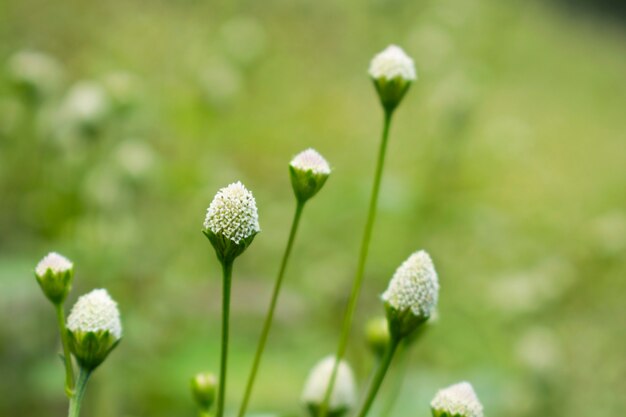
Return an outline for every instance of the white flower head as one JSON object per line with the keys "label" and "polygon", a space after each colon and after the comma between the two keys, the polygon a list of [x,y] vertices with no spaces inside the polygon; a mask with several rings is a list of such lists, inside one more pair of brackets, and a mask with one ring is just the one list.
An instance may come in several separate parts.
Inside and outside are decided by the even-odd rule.
{"label": "white flower head", "polygon": [[467,382],[460,382],[444,389],[438,391],[431,403],[431,407],[437,416],[441,415],[465,417],[483,417],[483,407],[475,393],[471,384]]}
{"label": "white flower head", "polygon": [[[326,392],[332,373],[336,357],[332,355],[324,358],[317,363],[310,372],[306,381],[301,398],[302,402],[309,406],[319,407],[324,400]],[[353,373],[350,367],[344,360],[340,361],[333,389],[329,401],[329,411],[333,411],[346,410],[352,408],[356,403],[356,388]]]}
{"label": "white flower head", "polygon": [[311,171],[315,174],[329,175],[331,173],[331,169],[327,161],[316,150],[309,148],[299,153],[291,160],[290,165],[294,168],[303,171]]}
{"label": "white flower head", "polygon": [[414,253],[398,267],[393,276],[386,291],[382,294],[382,299],[394,309],[398,311],[406,311],[410,310],[414,316],[428,318],[435,310],[437,305],[439,288],[438,279],[432,260],[426,251],[421,250]]}
{"label": "white flower head", "polygon": [[44,276],[49,269],[55,274],[65,273],[73,268],[73,263],[69,260],[63,256],[55,252],[50,252],[38,263],[35,269],[36,275],[40,276]]}
{"label": "white flower head", "polygon": [[107,331],[118,341],[122,335],[122,328],[117,303],[113,300],[105,289],[95,289],[89,293],[80,297],[72,309],[67,321],[67,328],[72,332],[82,332],[86,333],[91,332],[95,333]]}
{"label": "white flower head", "polygon": [[251,192],[240,182],[230,184],[226,187],[219,190],[208,208],[204,224],[205,230],[210,230],[213,234],[224,237],[238,244],[243,240],[248,238],[254,235],[260,231],[256,202]]}
{"label": "white flower head", "polygon": [[383,78],[389,80],[400,78],[406,81],[414,81],[417,77],[413,60],[405,53],[403,49],[395,45],[390,45],[384,50],[376,55],[372,60],[370,64],[369,71],[370,76],[375,79],[379,79]]}

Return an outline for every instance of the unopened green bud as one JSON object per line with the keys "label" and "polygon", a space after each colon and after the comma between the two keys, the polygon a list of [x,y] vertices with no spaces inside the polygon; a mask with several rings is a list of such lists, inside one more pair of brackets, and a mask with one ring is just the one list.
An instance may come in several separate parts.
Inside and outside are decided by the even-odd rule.
{"label": "unopened green bud", "polygon": [[431,403],[431,408],[433,417],[483,417],[483,407],[475,393],[471,384],[467,382],[461,382],[444,389],[438,391]]}
{"label": "unopened green bud", "polygon": [[213,246],[220,262],[232,262],[235,258],[243,253],[252,242],[254,238],[260,231],[256,202],[251,192],[247,190],[241,182],[237,182],[219,190],[207,210],[203,231]]}
{"label": "unopened green bud", "polygon": [[67,327],[70,351],[74,354],[80,366],[87,370],[93,370],[103,362],[111,351],[116,347],[122,337],[122,328],[117,304],[104,289],[96,289],[87,294],[80,297],[72,309],[67,321]]}
{"label": "unopened green bud", "polygon": [[291,181],[294,192],[299,202],[303,203],[315,195],[322,187],[331,173],[331,169],[328,163],[318,152],[310,148],[301,152],[293,158],[289,165]]}
{"label": "unopened green bud", "polygon": [[200,409],[207,411],[211,408],[215,398],[217,389],[217,380],[214,374],[205,372],[195,375],[191,380],[191,390],[194,398]]}
{"label": "unopened green bud", "polygon": [[365,334],[367,343],[372,352],[379,357],[383,356],[390,342],[390,337],[388,323],[386,317],[378,317],[370,320],[366,323]]}
{"label": "unopened green bud", "polygon": [[439,287],[437,274],[430,256],[424,251],[418,251],[410,256],[396,271],[382,297],[385,305],[391,336],[397,339],[407,337],[429,318],[436,309],[438,298]]}
{"label": "unopened green bud", "polygon": [[35,275],[37,280],[45,295],[53,304],[58,305],[62,303],[71,289],[73,275],[74,271],[73,267],[73,263],[63,256],[55,252],[51,252],[42,259],[35,268]]}
{"label": "unopened green bud", "polygon": [[413,61],[399,46],[391,45],[383,51],[375,56],[370,64],[369,73],[373,80],[381,102],[386,111],[393,111],[401,101],[408,90],[412,82],[417,78]]}

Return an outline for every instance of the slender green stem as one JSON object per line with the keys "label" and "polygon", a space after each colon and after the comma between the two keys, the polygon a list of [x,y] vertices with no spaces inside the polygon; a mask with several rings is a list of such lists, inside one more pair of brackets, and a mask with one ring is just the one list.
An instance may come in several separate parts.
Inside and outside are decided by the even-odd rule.
{"label": "slender green stem", "polygon": [[336,359],[328,386],[322,403],[320,409],[319,417],[327,417],[329,400],[334,386],[340,361],[344,356],[348,341],[354,315],[363,279],[366,261],[367,259],[373,226],[375,221],[378,198],[384,165],[387,145],[392,116],[392,110],[386,110],[384,117],[384,124],[372,190],[367,218],[361,244],[357,267],[350,296],[344,317],[341,333],[336,354]]}
{"label": "slender green stem", "polygon": [[293,219],[289,236],[272,294],[270,304],[261,333],[256,352],[253,364],[247,383],[245,392],[238,416],[243,417],[246,412],[251,395],[257,373],[264,350],[269,333],[272,324],[276,306],[289,257],[291,252],[304,206],[304,202],[298,201]]}
{"label": "slender green stem", "polygon": [[70,403],[69,408],[68,417],[77,417],[80,415],[80,411],[84,395],[88,380],[92,372],[80,366],[79,376],[77,381],[75,394],[70,399]]}
{"label": "slender green stem", "polygon": [[226,261],[222,263],[223,275],[223,289],[222,312],[222,327],[221,348],[220,371],[218,390],[218,397],[216,417],[223,417],[224,411],[224,404],[226,387],[227,365],[229,334],[230,299],[232,275],[233,261]]}
{"label": "slender green stem", "polygon": [[396,355],[398,364],[395,375],[393,375],[392,386],[387,390],[388,396],[382,410],[378,415],[381,417],[389,417],[391,414],[396,404],[398,398],[400,394],[402,385],[406,375],[407,363],[409,355],[405,344],[401,344],[398,349]]}
{"label": "slender green stem", "polygon": [[399,339],[392,338],[385,354],[380,363],[359,411],[356,417],[365,417],[371,407],[390,365],[399,343]]}
{"label": "slender green stem", "polygon": [[72,363],[66,327],[64,310],[61,302],[55,305],[56,313],[62,345],[64,358],[66,379],[65,380],[65,390],[66,394],[70,399],[74,394],[74,376]]}

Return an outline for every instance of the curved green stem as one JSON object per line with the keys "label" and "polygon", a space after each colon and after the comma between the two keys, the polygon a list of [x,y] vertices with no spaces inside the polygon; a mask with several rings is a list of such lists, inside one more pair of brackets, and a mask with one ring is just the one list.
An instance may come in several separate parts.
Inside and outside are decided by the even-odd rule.
{"label": "curved green stem", "polygon": [[399,343],[399,339],[392,338],[385,354],[380,363],[376,373],[373,379],[359,411],[356,417],[365,417],[370,409],[388,370]]}
{"label": "curved green stem", "polygon": [[356,271],[350,296],[344,317],[341,333],[336,354],[336,359],[328,386],[326,390],[325,396],[320,408],[319,417],[326,417],[328,412],[328,406],[332,390],[333,390],[340,361],[344,356],[348,341],[354,314],[363,279],[366,261],[367,259],[373,226],[375,221],[378,198],[384,165],[389,132],[393,111],[391,110],[386,110],[384,116],[384,124],[374,179],[369,206],[368,214],[362,239]]}
{"label": "curved green stem", "polygon": [[226,387],[227,365],[229,334],[230,292],[231,294],[231,288],[233,261],[226,261],[222,263],[223,277],[223,289],[222,312],[222,325],[221,348],[220,371],[218,390],[218,397],[216,417],[223,417],[224,411],[224,404]]}
{"label": "curved green stem", "polygon": [[65,372],[66,376],[65,383],[65,390],[66,394],[70,399],[74,394],[74,376],[72,363],[66,327],[64,310],[61,302],[55,305],[56,313],[62,345],[65,367]]}
{"label": "curved green stem", "polygon": [[92,372],[81,367],[80,368],[79,374],[77,382],[75,394],[70,398],[70,403],[69,408],[68,417],[77,417],[80,415],[80,411],[86,387],[89,378]]}
{"label": "curved green stem", "polygon": [[251,395],[257,373],[272,323],[276,306],[287,264],[293,245],[304,206],[304,202],[298,201],[293,219],[287,245],[281,263],[271,298],[270,304],[261,333],[250,374],[247,383],[245,392],[238,416],[243,417],[246,412]]}

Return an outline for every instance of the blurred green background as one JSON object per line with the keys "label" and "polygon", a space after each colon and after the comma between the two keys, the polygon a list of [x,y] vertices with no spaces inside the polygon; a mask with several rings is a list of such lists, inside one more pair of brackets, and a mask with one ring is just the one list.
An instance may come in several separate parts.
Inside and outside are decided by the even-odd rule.
{"label": "blurred green background", "polygon": [[[366,71],[371,57],[390,43],[398,43],[415,59],[419,78],[396,113],[366,277],[348,355],[363,387],[373,362],[362,341],[365,320],[383,312],[378,297],[396,267],[415,249],[427,248],[436,263],[441,281],[439,321],[390,375],[372,416],[429,416],[428,404],[437,389],[463,379],[473,382],[489,416],[613,417],[626,414],[626,279],[626,28],[622,2],[457,0],[320,2],[306,0],[228,1],[77,1],[0,0],[0,416],[60,416],[67,411],[54,315],[33,277],[33,267],[46,252],[56,250],[74,260],[77,272],[67,308],[84,292],[105,286],[121,306],[125,340],[94,376],[87,394],[84,416],[193,416],[195,411],[188,389],[190,375],[202,370],[217,371],[221,274],[211,246],[200,231],[206,208],[217,189],[239,179],[255,193],[263,231],[235,267],[228,407],[233,414],[241,396],[294,207],[286,164],[295,153],[312,146],[328,158],[335,171],[323,190],[307,207],[251,407],[252,411],[304,416],[298,397],[310,366],[335,349],[362,231],[382,121],[381,110]],[[401,367],[408,369],[401,389],[396,389]],[[382,410],[397,395],[395,407],[388,413]]]}

